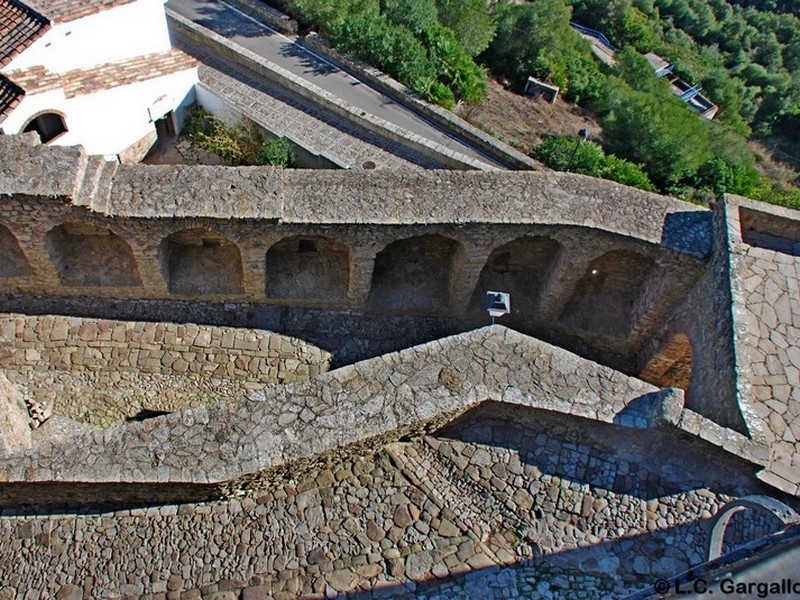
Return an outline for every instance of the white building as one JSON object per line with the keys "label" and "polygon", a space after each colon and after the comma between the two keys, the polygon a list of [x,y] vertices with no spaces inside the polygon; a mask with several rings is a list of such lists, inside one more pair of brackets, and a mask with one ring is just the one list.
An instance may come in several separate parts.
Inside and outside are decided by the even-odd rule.
{"label": "white building", "polygon": [[64,145],[82,145],[88,152],[127,162],[139,161],[156,140],[157,132],[172,133],[178,128],[184,109],[194,101],[194,86],[197,81],[197,64],[194,59],[171,47],[162,0],[0,0],[0,132],[7,134],[36,131],[45,143]]}

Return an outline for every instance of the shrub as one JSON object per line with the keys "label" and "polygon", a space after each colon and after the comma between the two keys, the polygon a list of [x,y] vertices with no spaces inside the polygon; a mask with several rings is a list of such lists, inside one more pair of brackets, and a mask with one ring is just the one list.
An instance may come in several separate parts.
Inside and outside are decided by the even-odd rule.
{"label": "shrub", "polygon": [[196,105],[188,112],[185,130],[188,136],[203,150],[218,155],[230,165],[270,165],[284,167],[293,166],[295,159],[294,153],[288,141],[284,137],[274,140],[264,141],[260,133],[242,124],[236,127],[229,127],[216,117]]}
{"label": "shrub", "polygon": [[612,154],[606,155],[600,145],[590,141],[580,141],[574,138],[562,136],[550,138],[546,140],[535,149],[535,157],[551,168],[562,171],[569,169],[569,171],[611,180],[648,191],[656,191],[655,187],[640,166],[627,160],[618,157]]}
{"label": "shrub", "polygon": [[260,146],[257,153],[254,158],[254,164],[277,166],[283,168],[288,168],[294,166],[296,158],[290,143],[284,136],[276,139],[263,141]]}

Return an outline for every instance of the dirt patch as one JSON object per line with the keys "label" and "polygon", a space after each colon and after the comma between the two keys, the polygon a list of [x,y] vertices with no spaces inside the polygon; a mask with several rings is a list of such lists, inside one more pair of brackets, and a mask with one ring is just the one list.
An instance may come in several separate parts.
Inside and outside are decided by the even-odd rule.
{"label": "dirt patch", "polygon": [[178,136],[167,138],[159,138],[158,142],[141,162],[145,164],[154,165],[221,165],[226,163],[221,157],[203,150],[192,141],[184,132]]}
{"label": "dirt patch", "polygon": [[596,139],[600,137],[602,132],[601,126],[586,110],[558,99],[555,104],[550,104],[544,100],[515,93],[505,88],[491,78],[488,83],[488,97],[481,107],[462,106],[458,111],[459,116],[525,152],[542,141],[547,135],[562,135],[577,136],[578,131],[583,128],[587,128],[592,138]]}

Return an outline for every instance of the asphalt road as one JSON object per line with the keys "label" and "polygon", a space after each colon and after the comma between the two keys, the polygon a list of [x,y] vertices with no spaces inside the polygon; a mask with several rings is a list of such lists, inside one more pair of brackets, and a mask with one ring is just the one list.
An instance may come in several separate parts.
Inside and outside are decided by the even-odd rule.
{"label": "asphalt road", "polygon": [[497,167],[501,166],[474,148],[442,130],[407,108],[395,102],[326,60],[296,43],[293,37],[277,31],[255,20],[223,2],[212,0],[169,0],[167,6],[176,12],[202,26],[208,28],[270,61],[359,108],[373,115],[444,146],[449,149]]}

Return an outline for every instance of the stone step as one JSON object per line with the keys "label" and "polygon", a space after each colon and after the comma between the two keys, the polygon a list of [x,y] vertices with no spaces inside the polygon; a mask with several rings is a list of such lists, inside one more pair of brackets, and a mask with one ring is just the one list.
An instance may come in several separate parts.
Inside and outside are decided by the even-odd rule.
{"label": "stone step", "polygon": [[[421,457],[410,444],[395,443],[386,449],[398,467],[411,482],[424,491],[431,501],[444,512],[452,513],[452,520],[466,528],[466,534],[478,542],[484,541],[490,530],[486,518],[486,512],[481,503],[455,485],[447,472],[439,462],[427,452]],[[423,443],[415,446],[419,450],[427,444]]]}
{"label": "stone step", "polygon": [[117,170],[119,165],[117,162],[104,160],[99,176],[94,196],[92,198],[91,207],[93,211],[105,214],[109,212],[110,197],[113,177]]}
{"label": "stone step", "polygon": [[75,197],[72,203],[78,206],[91,206],[93,198],[97,191],[97,187],[99,182],[105,161],[102,156],[89,156],[84,170],[82,179]]}

